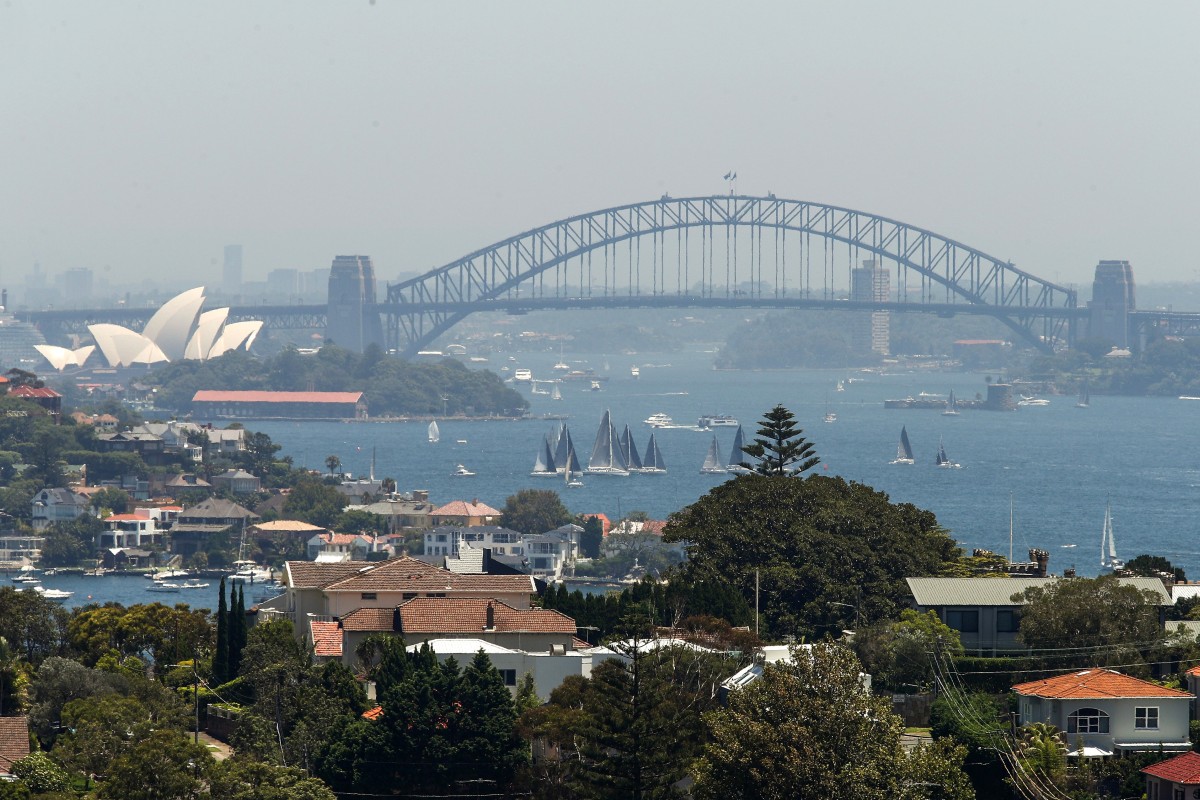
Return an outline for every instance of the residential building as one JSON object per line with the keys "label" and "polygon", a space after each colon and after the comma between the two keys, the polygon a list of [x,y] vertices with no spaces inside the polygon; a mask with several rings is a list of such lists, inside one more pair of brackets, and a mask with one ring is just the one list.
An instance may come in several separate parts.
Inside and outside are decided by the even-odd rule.
{"label": "residential building", "polygon": [[345,497],[348,504],[357,505],[383,496],[383,481],[372,478],[363,478],[355,480],[343,480],[335,489]]}
{"label": "residential building", "polygon": [[228,540],[231,530],[237,531],[239,536],[242,530],[259,519],[258,515],[235,503],[217,498],[209,498],[181,511],[171,530],[171,548],[174,553],[187,556],[201,550],[206,550],[213,537],[221,537],[223,542]]}
{"label": "residential building", "polygon": [[201,390],[194,394],[192,402],[194,413],[200,417],[214,419],[240,419],[244,418],[275,419],[367,419],[367,405],[363,392],[298,392]]}
{"label": "residential building", "polygon": [[391,547],[382,538],[369,534],[351,534],[324,532],[313,535],[306,543],[309,560],[325,562],[357,561],[364,562],[377,555],[379,560],[392,556]]}
{"label": "residential building", "polygon": [[442,525],[424,532],[424,553],[428,556],[457,556],[464,543],[476,549],[486,548],[498,555],[523,555],[523,550],[521,545],[522,533],[496,525],[474,525],[465,527],[453,525]]}
{"label": "residential building", "polygon": [[522,536],[521,541],[525,557],[528,562],[531,574],[552,581],[560,580],[564,575],[573,572],[575,564],[580,555],[580,543],[583,530],[579,525],[568,524],[543,534]]}
{"label": "residential building", "polygon": [[231,469],[213,477],[212,483],[215,489],[229,491],[236,494],[247,494],[258,492],[261,488],[261,479],[241,469]]}
{"label": "residential building", "polygon": [[0,531],[0,568],[7,569],[14,569],[38,562],[41,556],[41,549],[45,542],[45,538],[37,535],[28,534],[13,530]]}
{"label": "residential building", "polygon": [[[965,650],[974,655],[993,655],[1024,649],[1017,638],[1022,600],[1013,598],[1029,588],[1047,586],[1060,579],[1053,577],[990,578],[906,578],[915,609],[923,612],[933,610],[950,627],[958,631]],[[1161,580],[1154,578],[1120,578],[1121,583],[1152,592],[1160,598],[1159,604],[1162,609],[1173,603]]]}
{"label": "residential building", "polygon": [[162,457],[167,451],[165,440],[160,436],[148,433],[136,433],[132,431],[120,431],[115,433],[102,433],[97,435],[98,446],[99,452],[133,452],[139,454],[148,465],[161,463]]}
{"label": "residential building", "polygon": [[155,565],[155,553],[149,550],[131,547],[115,547],[104,549],[101,553],[101,564],[107,570],[122,571],[128,569],[134,569],[147,567]]}
{"label": "residential building", "polygon": [[163,543],[166,531],[159,527],[159,520],[151,515],[148,509],[136,509],[133,513],[113,514],[103,520],[105,530],[97,534],[95,544],[96,548],[121,548],[130,547],[139,548],[150,547]]}
{"label": "residential building", "polygon": [[1193,800],[1200,797],[1200,753],[1190,751],[1166,760],[1158,762],[1142,769],[1141,773],[1146,774],[1146,800]]}
{"label": "residential building", "polygon": [[424,490],[414,490],[407,495],[392,495],[368,504],[350,504],[346,510],[358,510],[381,517],[384,521],[383,529],[391,532],[410,528],[421,529],[432,527],[431,514],[434,510],[433,504],[429,501],[428,492]]}
{"label": "residential building", "polygon": [[90,502],[87,497],[70,489],[61,487],[42,490],[35,494],[31,502],[31,524],[34,530],[43,530],[56,523],[71,521],[90,512]]}
{"label": "residential building", "polygon": [[1096,668],[1014,685],[1012,689],[1019,697],[1019,724],[1043,722],[1053,725],[1065,733],[1070,756],[1099,757],[1143,751],[1184,751],[1192,749],[1189,736],[1190,708],[1193,695],[1107,669]]}
{"label": "residential building", "polygon": [[47,410],[57,423],[60,419],[62,410],[62,395],[47,387],[34,387],[23,384],[11,388],[8,392],[8,396],[33,402]]}
{"label": "residential building", "polygon": [[[535,690],[539,698],[546,701],[553,690],[562,684],[567,677],[574,675],[586,676],[590,675],[592,663],[588,653],[580,651],[554,649],[546,652],[530,652],[509,648],[476,638],[429,639],[425,644],[429,645],[441,663],[452,657],[462,666],[471,660],[480,650],[484,651],[510,691],[515,696],[519,681],[526,673],[533,677]],[[414,644],[407,647],[410,652],[416,651],[423,644]]]}
{"label": "residential building", "polygon": [[491,525],[498,522],[502,512],[478,501],[476,498],[469,501],[456,500],[435,509],[430,514],[430,524],[435,527],[442,525],[473,526]]}
{"label": "residential building", "polygon": [[30,754],[30,734],[28,722],[28,718],[24,716],[5,716],[0,718],[0,775],[12,775],[11,768],[14,763]]}
{"label": "residential building", "polygon": [[212,485],[207,481],[193,473],[184,473],[171,476],[162,486],[162,490],[174,497],[179,493],[193,491],[206,493],[212,491]]}

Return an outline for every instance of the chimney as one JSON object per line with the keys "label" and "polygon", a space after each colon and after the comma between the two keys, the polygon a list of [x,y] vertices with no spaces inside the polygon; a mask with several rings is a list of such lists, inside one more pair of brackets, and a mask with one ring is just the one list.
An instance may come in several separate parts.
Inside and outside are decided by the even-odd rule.
{"label": "chimney", "polygon": [[486,616],[485,631],[495,631],[495,614],[493,602],[489,600],[486,611]]}

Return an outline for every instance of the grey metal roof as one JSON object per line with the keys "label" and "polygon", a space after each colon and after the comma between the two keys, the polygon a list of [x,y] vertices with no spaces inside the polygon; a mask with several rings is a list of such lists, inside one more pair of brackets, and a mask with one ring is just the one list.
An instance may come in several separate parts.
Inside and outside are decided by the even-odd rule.
{"label": "grey metal roof", "polygon": [[[1011,595],[1022,592],[1027,588],[1044,586],[1060,579],[1055,577],[969,578],[936,578],[906,578],[907,583],[917,605],[924,607],[953,606],[1016,606],[1021,604],[1011,599]],[[1171,599],[1161,580],[1154,578],[1119,578],[1122,585],[1132,585],[1139,589],[1154,591],[1160,598],[1160,605],[1171,605]]]}

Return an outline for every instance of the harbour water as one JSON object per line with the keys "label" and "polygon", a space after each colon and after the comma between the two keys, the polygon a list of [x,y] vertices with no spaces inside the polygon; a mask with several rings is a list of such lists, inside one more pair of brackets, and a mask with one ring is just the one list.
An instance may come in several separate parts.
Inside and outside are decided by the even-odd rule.
{"label": "harbour water", "polygon": [[[818,470],[869,484],[892,497],[930,510],[963,546],[1009,553],[1009,502],[1013,503],[1012,553],[1022,561],[1031,546],[1050,551],[1052,572],[1073,566],[1084,576],[1099,572],[1099,546],[1106,502],[1112,503],[1118,551],[1124,559],[1145,552],[1162,555],[1200,579],[1200,545],[1194,533],[1200,502],[1200,467],[1197,463],[1200,403],[1167,398],[1092,397],[1089,409],[1075,408],[1075,396],[1051,396],[1049,405],[1010,412],[966,411],[952,418],[931,410],[884,410],[882,400],[929,392],[971,398],[986,392],[985,374],[929,372],[883,375],[850,371],[801,370],[752,372],[712,370],[712,352],[695,351],[668,354],[607,356],[586,362],[567,356],[572,368],[592,368],[611,377],[598,392],[586,381],[561,383],[562,401],[529,393],[530,384],[516,384],[532,401],[532,415],[565,414],[581,461],[586,462],[602,412],[610,408],[619,432],[627,423],[641,449],[652,431],[643,421],[653,413],[664,413],[688,427],[704,414],[736,415],[750,436],[763,412],[779,402],[791,409],[822,460]],[[427,489],[435,503],[474,498],[500,508],[508,495],[527,487],[557,489],[572,512],[603,512],[614,518],[637,509],[659,519],[697,499],[726,477],[698,473],[714,434],[727,460],[735,428],[705,432],[684,428],[655,429],[669,471],[666,475],[583,476],[584,487],[566,488],[561,480],[530,477],[540,438],[559,423],[536,418],[517,421],[442,420],[440,443],[428,444],[425,423],[258,422],[251,427],[268,433],[297,464],[323,470],[326,456],[337,455],[345,469],[365,476],[375,451],[377,477],[393,476],[401,490]],[[490,368],[529,368],[537,379],[553,379],[556,351],[506,360],[494,356]],[[906,426],[915,451],[916,465],[891,465],[902,425]],[[933,464],[939,440],[962,469],[938,469]],[[459,463],[477,474],[473,477],[451,477]],[[827,409],[837,413],[836,423],[822,422]]]}

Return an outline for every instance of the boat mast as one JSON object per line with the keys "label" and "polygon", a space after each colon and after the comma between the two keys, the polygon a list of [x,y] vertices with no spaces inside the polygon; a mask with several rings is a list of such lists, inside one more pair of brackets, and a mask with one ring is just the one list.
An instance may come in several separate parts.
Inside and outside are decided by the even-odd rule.
{"label": "boat mast", "polygon": [[1010,508],[1009,553],[1008,559],[1010,564],[1012,563],[1013,555],[1013,495],[1010,490]]}

